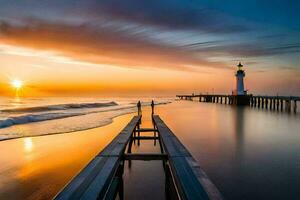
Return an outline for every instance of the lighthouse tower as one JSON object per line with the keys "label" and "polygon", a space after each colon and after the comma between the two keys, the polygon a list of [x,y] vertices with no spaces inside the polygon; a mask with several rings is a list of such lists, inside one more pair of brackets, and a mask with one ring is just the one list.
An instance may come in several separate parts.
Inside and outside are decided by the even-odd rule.
{"label": "lighthouse tower", "polygon": [[245,73],[243,69],[242,68],[243,66],[240,61],[238,65],[237,64],[238,69],[235,75],[236,77],[236,95],[247,95],[247,91],[245,91],[244,86],[244,81]]}

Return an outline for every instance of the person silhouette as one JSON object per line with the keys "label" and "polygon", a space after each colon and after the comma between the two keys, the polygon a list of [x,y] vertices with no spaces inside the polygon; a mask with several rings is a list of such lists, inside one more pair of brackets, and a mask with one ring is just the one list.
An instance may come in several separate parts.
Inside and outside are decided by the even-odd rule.
{"label": "person silhouette", "polygon": [[152,111],[152,115],[154,115],[154,101],[152,99],[151,105]]}
{"label": "person silhouette", "polygon": [[139,100],[137,104],[138,111],[138,115],[141,115],[141,102]]}

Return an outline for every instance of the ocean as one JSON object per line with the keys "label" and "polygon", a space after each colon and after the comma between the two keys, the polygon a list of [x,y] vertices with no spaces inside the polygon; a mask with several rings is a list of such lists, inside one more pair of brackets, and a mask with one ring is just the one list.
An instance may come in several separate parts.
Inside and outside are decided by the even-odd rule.
{"label": "ocean", "polygon": [[[89,129],[102,126],[111,123],[113,118],[122,115],[135,112],[138,99],[134,98],[112,98],[108,99],[100,98],[70,98],[11,98],[13,99],[5,98],[0,99],[0,141],[9,139],[32,136],[37,136],[71,132]],[[149,105],[152,99],[142,98],[142,106]],[[168,103],[170,99],[165,98],[156,101],[157,104]]]}
{"label": "ocean", "polygon": [[[296,200],[300,198],[300,114],[266,110],[248,107],[237,107],[223,104],[203,103],[192,101],[175,101],[171,99],[159,99],[155,110],[188,149],[199,163],[201,167],[227,200],[260,200],[271,199],[279,200],[283,199]],[[1,128],[2,138],[7,139],[0,142],[0,199],[51,199],[66,184],[99,152],[117,135],[136,113],[135,106],[137,99],[77,99],[69,98],[61,100],[57,99],[27,100],[21,104],[16,105],[10,101],[1,101],[2,106],[1,119],[3,124],[9,118],[14,119],[18,123],[6,125]],[[130,169],[126,163],[124,178],[124,191],[125,199],[165,199],[163,170],[160,161],[132,161]],[[17,118],[21,116],[51,115],[60,113],[73,116],[41,120],[37,122],[31,122],[19,123]],[[159,152],[159,145],[154,146],[153,141],[145,141],[140,145],[134,144],[132,152]],[[151,99],[143,99],[143,126],[148,128],[151,124],[149,103]],[[22,138],[6,140],[13,137],[22,137]],[[57,134],[64,131],[69,133]]]}

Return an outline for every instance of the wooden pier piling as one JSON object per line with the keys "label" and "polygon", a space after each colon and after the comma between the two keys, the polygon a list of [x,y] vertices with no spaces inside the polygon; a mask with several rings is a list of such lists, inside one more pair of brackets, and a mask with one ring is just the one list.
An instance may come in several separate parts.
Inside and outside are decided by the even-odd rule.
{"label": "wooden pier piling", "polygon": [[278,111],[282,111],[284,110],[288,112],[292,112],[297,113],[298,111],[297,106],[297,102],[300,101],[300,97],[298,96],[264,96],[246,95],[239,97],[240,96],[230,95],[208,94],[201,94],[197,95],[196,94],[192,95],[177,95],[178,98],[182,100],[182,99],[186,99],[193,100],[193,98],[199,98],[199,102],[208,102],[224,104],[233,105],[244,105],[264,109],[274,110]]}

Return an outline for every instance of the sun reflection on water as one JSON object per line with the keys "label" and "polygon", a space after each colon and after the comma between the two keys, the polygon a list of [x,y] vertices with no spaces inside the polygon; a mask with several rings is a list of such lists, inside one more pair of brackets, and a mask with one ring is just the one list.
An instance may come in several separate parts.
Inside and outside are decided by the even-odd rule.
{"label": "sun reflection on water", "polygon": [[24,150],[27,152],[31,152],[33,148],[33,143],[31,138],[25,138],[24,141]]}

